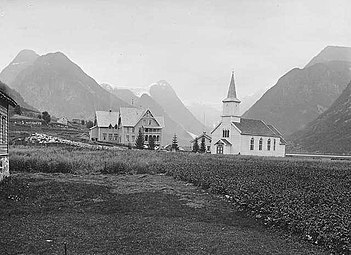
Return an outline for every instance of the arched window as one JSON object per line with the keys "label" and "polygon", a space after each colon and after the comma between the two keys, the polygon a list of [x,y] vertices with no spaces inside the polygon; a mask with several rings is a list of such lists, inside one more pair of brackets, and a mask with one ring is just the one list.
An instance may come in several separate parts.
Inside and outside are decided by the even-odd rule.
{"label": "arched window", "polygon": [[274,139],[273,144],[273,149],[275,152],[276,148],[276,139]]}
{"label": "arched window", "polygon": [[254,150],[254,138],[252,137],[250,141],[250,150]]}
{"label": "arched window", "polygon": [[260,137],[259,144],[259,150],[262,150],[263,143],[263,139],[261,138]]}
{"label": "arched window", "polygon": [[271,147],[271,139],[269,138],[267,142],[267,150],[270,151]]}
{"label": "arched window", "polygon": [[145,135],[145,141],[148,141],[148,135]]}
{"label": "arched window", "polygon": [[158,143],[159,139],[159,135],[157,135],[156,140]]}

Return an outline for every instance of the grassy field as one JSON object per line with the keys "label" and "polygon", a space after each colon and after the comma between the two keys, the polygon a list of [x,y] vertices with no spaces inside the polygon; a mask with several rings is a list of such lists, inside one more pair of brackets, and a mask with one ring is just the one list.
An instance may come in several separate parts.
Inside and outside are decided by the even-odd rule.
{"label": "grassy field", "polygon": [[11,149],[10,161],[11,171],[23,172],[72,173],[82,175],[119,174],[164,173],[177,179],[187,181],[211,193],[223,195],[231,203],[236,205],[248,215],[262,224],[275,229],[282,229],[287,233],[292,233],[309,242],[341,254],[348,254],[351,250],[350,230],[351,216],[351,161],[338,161],[303,159],[286,159],[233,156],[224,156],[128,150],[122,151],[90,151],[85,149],[65,148],[38,148],[16,147]]}
{"label": "grassy field", "polygon": [[66,243],[68,254],[328,254],[306,242],[301,242],[278,231],[267,230],[261,224],[222,199],[206,193],[196,187],[163,175],[88,175],[19,173],[0,185],[0,208],[0,254],[64,254],[64,243]]}

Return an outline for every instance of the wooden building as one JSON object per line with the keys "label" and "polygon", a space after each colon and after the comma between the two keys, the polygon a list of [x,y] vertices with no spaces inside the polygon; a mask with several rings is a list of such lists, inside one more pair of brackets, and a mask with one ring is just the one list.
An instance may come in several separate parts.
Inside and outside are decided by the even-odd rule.
{"label": "wooden building", "polygon": [[2,181],[4,177],[8,177],[10,173],[9,172],[9,153],[8,144],[9,116],[9,106],[11,106],[15,107],[17,104],[14,100],[5,93],[2,91],[0,91],[0,181]]}

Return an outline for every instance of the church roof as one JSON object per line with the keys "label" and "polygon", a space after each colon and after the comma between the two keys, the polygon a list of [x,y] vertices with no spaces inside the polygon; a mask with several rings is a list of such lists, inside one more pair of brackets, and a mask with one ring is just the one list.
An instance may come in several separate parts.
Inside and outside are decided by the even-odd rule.
{"label": "church roof", "polygon": [[[240,122],[232,122],[241,132],[241,134],[245,135],[266,136],[276,137],[280,137],[282,136],[273,130],[261,120],[249,119],[242,118],[241,117]],[[275,127],[274,130],[276,130]]]}
{"label": "church roof", "polygon": [[232,145],[227,139],[223,138],[221,139],[219,139],[215,144],[215,145],[220,144],[226,144],[227,146],[230,145],[231,146]]}
{"label": "church roof", "polygon": [[119,112],[105,111],[96,111],[96,116],[97,126],[100,127],[109,127],[111,124],[113,127],[118,124]]}
{"label": "church roof", "polygon": [[280,141],[282,144],[286,144],[287,143],[284,139],[281,133],[272,125],[267,125],[276,135],[280,137]]}
{"label": "church roof", "polygon": [[234,77],[234,70],[232,73],[230,84],[228,91],[227,98],[222,101],[225,102],[236,102],[240,103],[240,101],[237,97],[235,84]]}

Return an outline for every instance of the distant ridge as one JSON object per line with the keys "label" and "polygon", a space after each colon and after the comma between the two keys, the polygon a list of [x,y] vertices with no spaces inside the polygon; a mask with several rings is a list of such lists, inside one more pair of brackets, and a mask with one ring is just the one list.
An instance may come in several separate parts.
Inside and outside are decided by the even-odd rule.
{"label": "distant ridge", "polygon": [[117,110],[122,106],[130,106],[130,105],[104,89],[92,78],[85,73],[81,68],[70,60],[67,56],[60,52],[51,53],[38,57],[32,64],[28,66],[18,74],[10,86],[20,92],[24,99],[30,104],[41,111],[45,110],[58,117],[63,116],[70,118],[88,118],[92,119],[96,110]]}
{"label": "distant ridge", "polygon": [[281,77],[276,84],[265,93],[244,115],[245,118],[261,119],[272,124],[280,130],[283,134],[287,136],[306,127],[307,124],[318,117],[322,113],[329,108],[340,95],[351,79],[351,64],[349,56],[350,48],[329,46],[324,49],[315,57],[303,69],[295,68],[290,71]]}
{"label": "distant ridge", "polygon": [[351,62],[351,47],[332,46],[328,46],[325,48],[307,64],[305,67],[309,67],[315,64],[320,63],[325,63],[331,61],[340,61]]}
{"label": "distant ridge", "polygon": [[347,154],[351,155],[351,81],[346,88],[330,108],[323,113],[315,120],[309,123],[304,129],[293,134],[289,139],[295,142],[295,147],[309,152]]}

